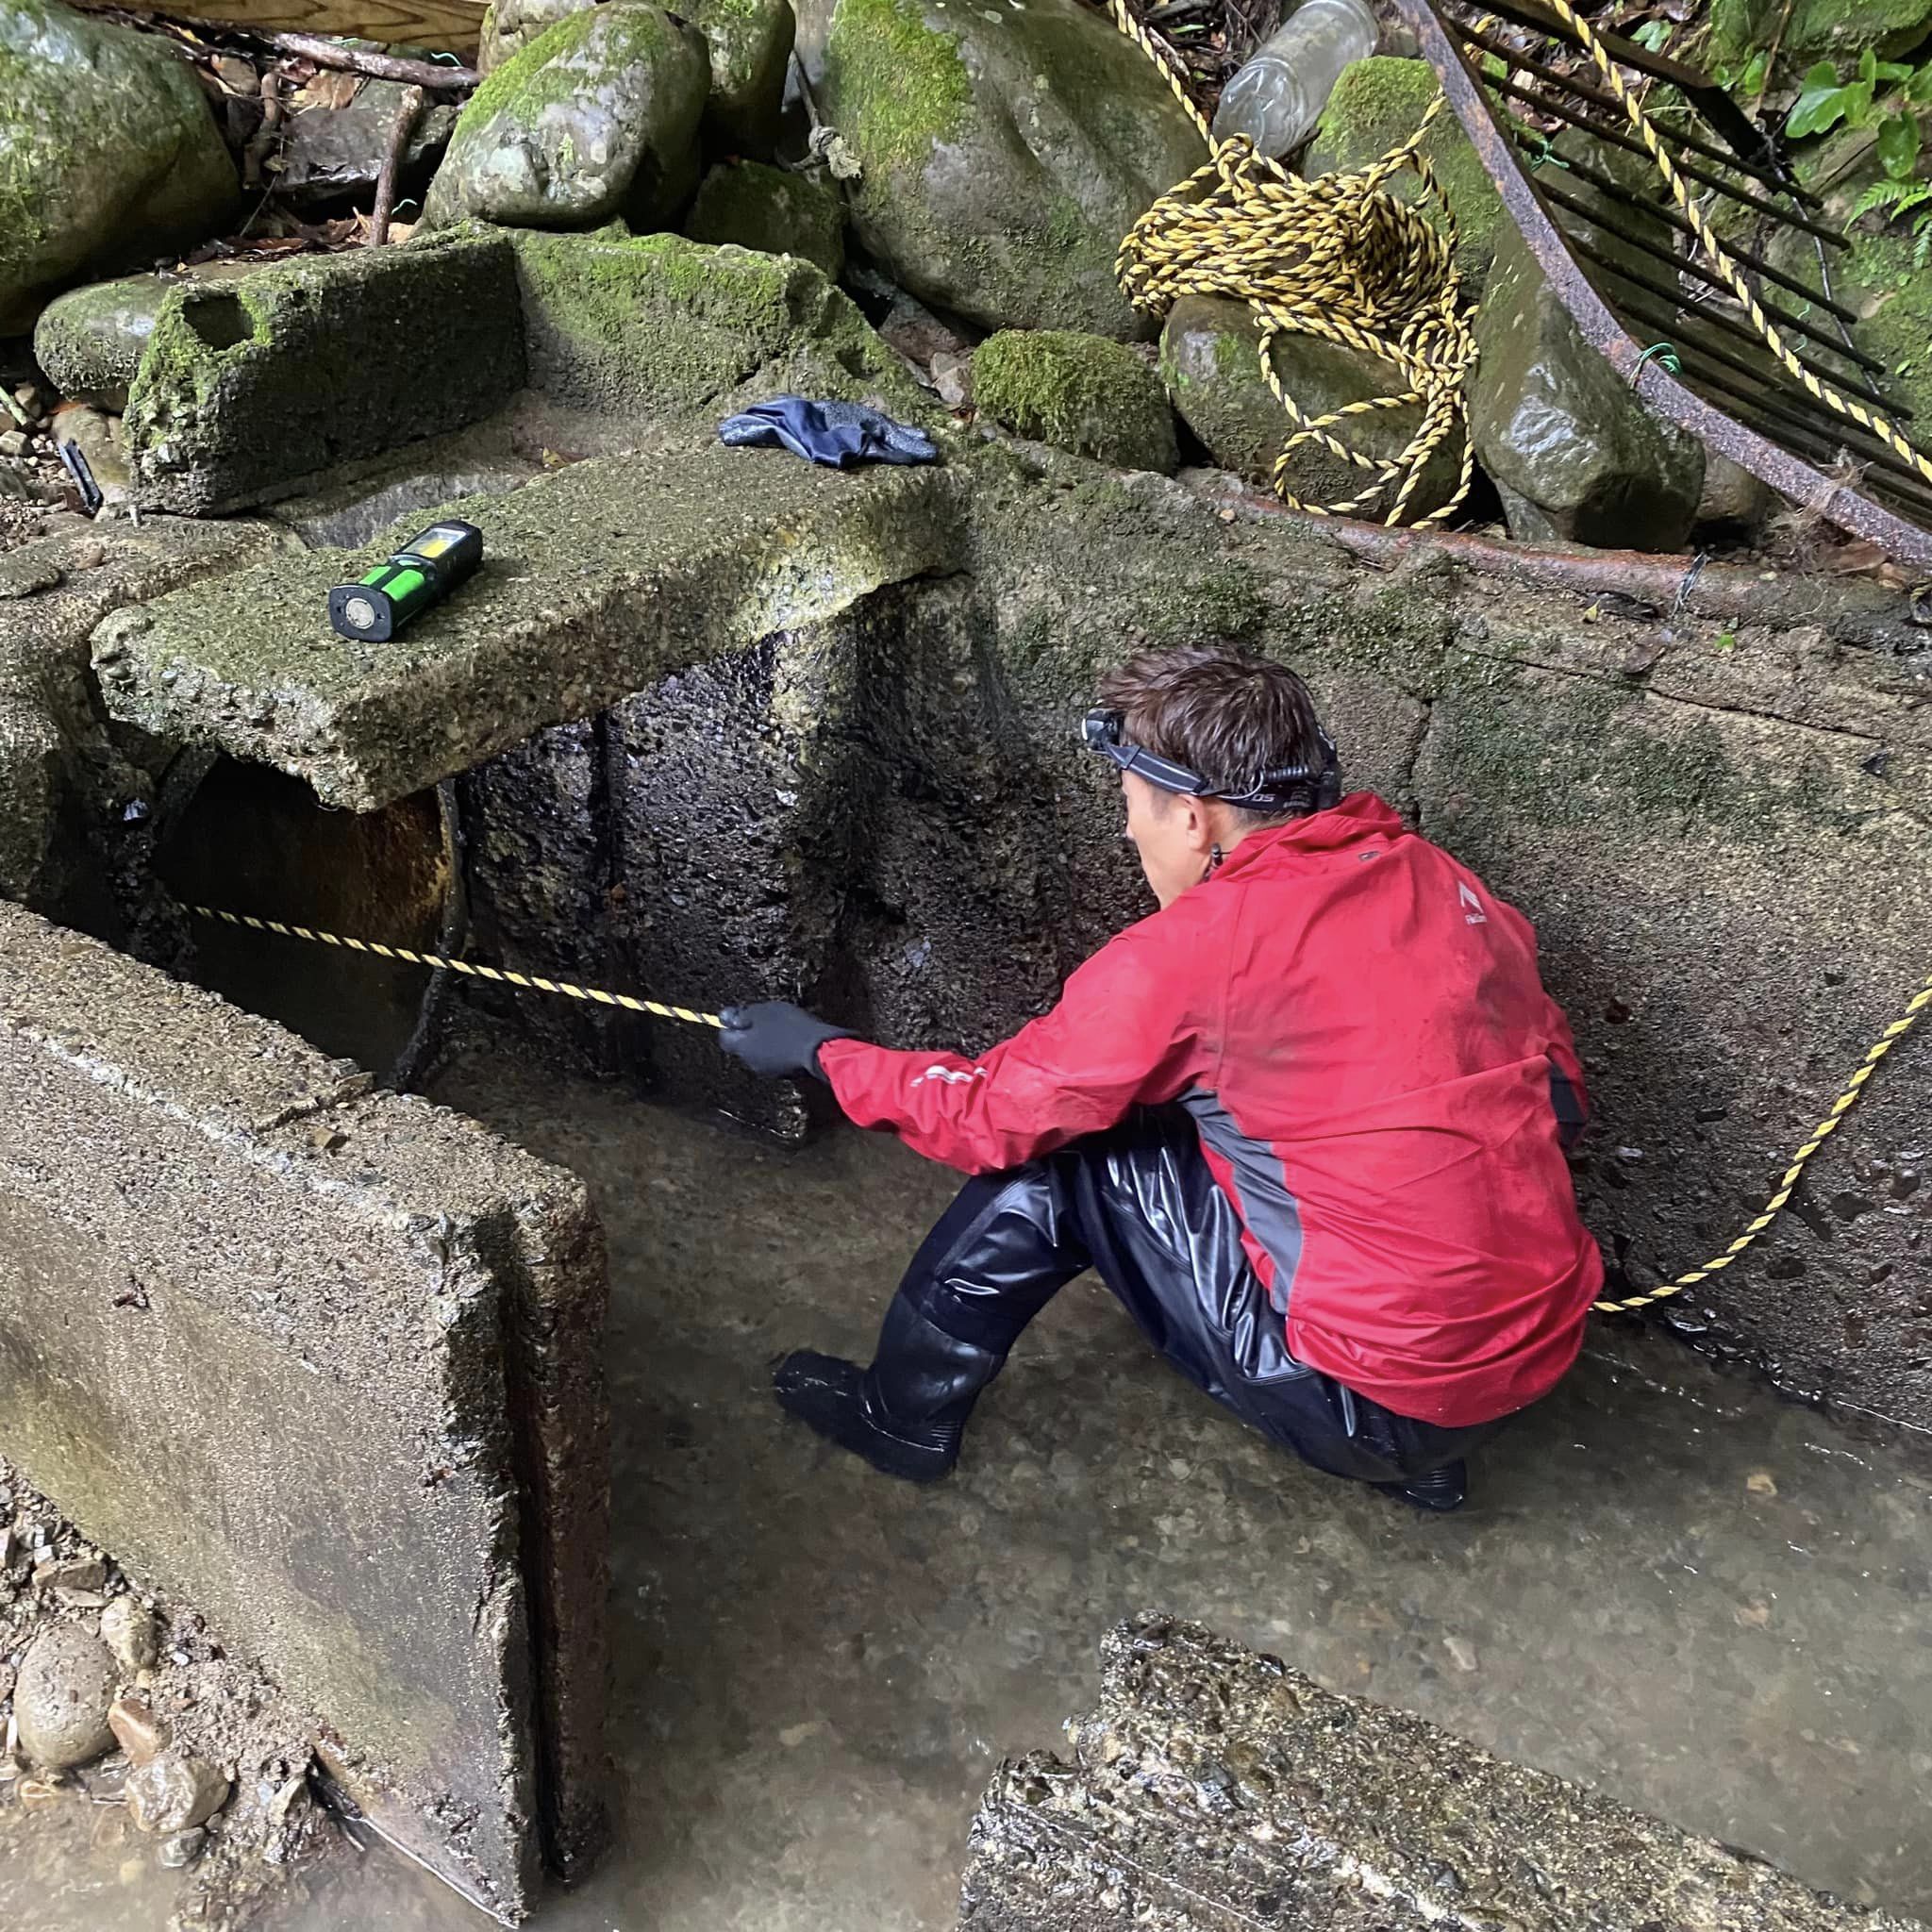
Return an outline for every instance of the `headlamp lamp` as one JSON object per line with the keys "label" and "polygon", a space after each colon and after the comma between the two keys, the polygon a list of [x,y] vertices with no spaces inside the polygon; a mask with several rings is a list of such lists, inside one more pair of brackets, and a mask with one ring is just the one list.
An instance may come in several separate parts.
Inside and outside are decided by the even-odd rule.
{"label": "headlamp lamp", "polygon": [[1341,797],[1341,777],[1336,748],[1325,732],[1317,730],[1323,756],[1319,766],[1301,764],[1266,771],[1253,787],[1240,793],[1214,790],[1193,770],[1124,741],[1122,713],[1105,708],[1089,710],[1081,727],[1086,747],[1107,758],[1123,772],[1132,772],[1158,789],[1181,795],[1214,798],[1238,808],[1266,813],[1308,812],[1331,807]]}

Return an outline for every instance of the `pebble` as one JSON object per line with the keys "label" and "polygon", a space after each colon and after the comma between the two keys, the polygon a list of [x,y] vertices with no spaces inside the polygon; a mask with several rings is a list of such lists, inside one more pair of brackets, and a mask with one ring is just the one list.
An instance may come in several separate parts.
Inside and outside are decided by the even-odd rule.
{"label": "pebble", "polygon": [[230,1788],[228,1779],[208,1763],[180,1752],[167,1751],[137,1769],[128,1778],[125,1794],[130,1816],[138,1829],[154,1837],[182,1833],[204,1823],[226,1801]]}
{"label": "pebble", "polygon": [[161,1843],[157,1854],[158,1861],[163,1868],[173,1870],[183,1868],[192,1863],[201,1855],[208,1838],[206,1830],[197,1826],[172,1835]]}
{"label": "pebble", "polygon": [[33,1583],[39,1589],[101,1591],[107,1577],[107,1565],[101,1557],[85,1557],[53,1558],[38,1564],[33,1573]]}
{"label": "pebble", "polygon": [[1452,1635],[1444,1638],[1444,1647],[1458,1669],[1468,1674],[1478,1670],[1478,1657],[1474,1645],[1468,1640],[1460,1636]]}
{"label": "pebble", "polygon": [[168,1728],[153,1712],[145,1699],[134,1697],[117,1698],[108,1711],[108,1722],[117,1740],[136,1768],[149,1763],[164,1750],[172,1740]]}
{"label": "pebble", "polygon": [[115,1669],[113,1657],[100,1641],[76,1624],[61,1624],[48,1628],[33,1641],[21,1659],[14,1695],[14,1713],[24,1755],[42,1767],[61,1769],[87,1762],[114,1747],[106,1714],[114,1691]]}
{"label": "pebble", "polygon": [[101,1637],[125,1671],[132,1673],[153,1666],[158,1655],[158,1624],[155,1615],[132,1596],[121,1596],[108,1605],[102,1617]]}
{"label": "pebble", "polygon": [[18,458],[27,455],[30,447],[30,438],[23,431],[16,429],[0,433],[0,457]]}

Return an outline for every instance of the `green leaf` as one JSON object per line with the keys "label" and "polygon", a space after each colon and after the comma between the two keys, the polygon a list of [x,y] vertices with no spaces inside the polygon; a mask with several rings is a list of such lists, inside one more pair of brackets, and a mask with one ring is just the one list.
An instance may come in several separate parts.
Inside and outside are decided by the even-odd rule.
{"label": "green leaf", "polygon": [[1674,30],[1673,24],[1660,19],[1654,19],[1644,23],[1631,37],[1634,42],[1654,53],[1661,53],[1669,42]]}
{"label": "green leaf", "polygon": [[1712,641],[1712,647],[1719,652],[1729,653],[1736,649],[1738,641],[1735,633],[1729,631],[1721,634]]}
{"label": "green leaf", "polygon": [[1868,45],[1861,52],[1858,70],[1859,81],[1869,86],[1874,84],[1877,78],[1877,62],[1874,49]]}
{"label": "green leaf", "polygon": [[1880,123],[1876,137],[1876,153],[1886,176],[1902,181],[1911,179],[1921,144],[1921,136],[1917,121],[1908,114],[1894,114]]}
{"label": "green leaf", "polygon": [[1785,132],[1795,138],[1824,132],[1835,125],[1845,114],[1852,89],[1840,85],[1830,62],[1821,60],[1805,75],[1800,92],[1788,116]]}
{"label": "green leaf", "polygon": [[1767,83],[1771,62],[1770,50],[1761,48],[1752,55],[1740,82],[1740,92],[1754,96],[1763,93]]}
{"label": "green leaf", "polygon": [[1907,102],[1922,105],[1932,101],[1932,61],[1913,72],[1904,90]]}

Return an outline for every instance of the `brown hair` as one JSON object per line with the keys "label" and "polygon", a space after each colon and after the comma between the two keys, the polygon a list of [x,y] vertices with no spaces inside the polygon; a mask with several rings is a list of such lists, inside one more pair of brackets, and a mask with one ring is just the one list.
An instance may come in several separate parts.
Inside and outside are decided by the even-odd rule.
{"label": "brown hair", "polygon": [[[1254,789],[1269,773],[1298,765],[1318,771],[1324,752],[1313,700],[1304,681],[1293,671],[1224,640],[1145,653],[1104,675],[1099,688],[1100,703],[1121,713],[1124,740],[1196,772],[1211,792],[1240,794]],[[1272,823],[1288,814],[1243,811],[1243,819]]]}

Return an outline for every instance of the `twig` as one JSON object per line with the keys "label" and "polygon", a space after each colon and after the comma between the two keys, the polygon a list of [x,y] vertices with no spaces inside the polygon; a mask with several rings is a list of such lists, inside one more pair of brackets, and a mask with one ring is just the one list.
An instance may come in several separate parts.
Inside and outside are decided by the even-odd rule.
{"label": "twig", "polygon": [[277,141],[283,108],[276,72],[271,69],[260,75],[259,91],[263,112],[261,123],[247,143],[243,157],[243,184],[251,191],[261,184],[264,161]]}
{"label": "twig", "polygon": [[398,174],[405,160],[410,139],[426,99],[425,89],[413,85],[403,93],[391,127],[388,145],[379,172],[368,244],[376,247],[385,244],[394,204]]}
{"label": "twig", "polygon": [[308,34],[237,28],[281,50],[313,60],[320,65],[420,87],[435,92],[459,92],[474,89],[482,77],[475,70],[459,66],[446,66],[349,47],[339,42]]}

